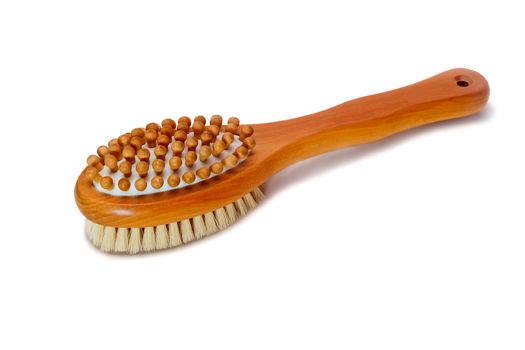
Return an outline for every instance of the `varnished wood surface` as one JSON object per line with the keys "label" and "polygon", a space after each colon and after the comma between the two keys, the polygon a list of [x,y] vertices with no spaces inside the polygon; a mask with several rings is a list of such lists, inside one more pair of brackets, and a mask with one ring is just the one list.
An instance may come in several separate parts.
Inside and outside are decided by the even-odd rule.
{"label": "varnished wood surface", "polygon": [[225,174],[185,188],[151,195],[134,197],[114,197],[98,192],[83,173],[79,176],[75,189],[75,198],[80,211],[89,219],[100,224],[119,227],[148,227],[178,221],[208,212],[228,204],[263,183],[278,171],[294,163],[316,155],[340,148],[372,142],[407,129],[444,120],[468,116],[480,111],[488,101],[490,87],[484,77],[475,71],[460,68],[447,71],[417,83],[398,89],[349,101],[329,109],[302,117],[277,122],[253,125],[257,145],[247,160]]}

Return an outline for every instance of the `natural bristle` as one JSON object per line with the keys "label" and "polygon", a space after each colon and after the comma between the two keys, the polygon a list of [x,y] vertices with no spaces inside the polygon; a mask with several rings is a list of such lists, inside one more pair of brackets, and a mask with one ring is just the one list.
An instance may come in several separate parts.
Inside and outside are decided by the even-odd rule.
{"label": "natural bristle", "polygon": [[263,192],[261,187],[257,187],[232,203],[208,213],[180,221],[154,227],[136,228],[120,228],[101,225],[88,221],[87,234],[94,246],[106,252],[133,254],[156,251],[179,246],[202,238],[224,229],[231,225],[239,218],[243,216],[256,207],[263,198]]}

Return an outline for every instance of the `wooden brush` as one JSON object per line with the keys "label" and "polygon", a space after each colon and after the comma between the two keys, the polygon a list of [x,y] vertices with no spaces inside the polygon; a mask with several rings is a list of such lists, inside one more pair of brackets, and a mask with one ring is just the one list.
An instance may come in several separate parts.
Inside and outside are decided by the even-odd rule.
{"label": "wooden brush", "polygon": [[340,148],[372,142],[411,128],[439,121],[472,115],[483,108],[489,98],[489,86],[483,76],[469,69],[453,69],[406,87],[353,100],[323,111],[294,119],[255,125],[243,125],[233,117],[224,122],[220,115],[211,116],[208,126],[203,115],[194,118],[182,117],[177,120],[165,119],[161,124],[149,123],[146,127],[133,129],[97,149],[97,153],[87,158],[87,166],[76,181],[75,196],[77,205],[88,221],[88,236],[95,246],[106,252],[131,253],[147,252],[178,246],[209,235],[227,227],[254,208],[263,197],[262,184],[271,176],[287,166],[304,159]]}

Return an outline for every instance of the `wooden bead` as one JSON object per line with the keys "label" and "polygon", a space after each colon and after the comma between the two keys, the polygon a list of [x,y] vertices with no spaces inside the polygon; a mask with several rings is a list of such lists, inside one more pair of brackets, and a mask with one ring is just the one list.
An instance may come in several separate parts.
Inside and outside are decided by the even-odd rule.
{"label": "wooden bead", "polygon": [[199,122],[205,125],[206,123],[206,118],[204,116],[200,115],[199,115],[194,118],[194,124],[192,125],[195,125],[195,122]]}
{"label": "wooden bead", "polygon": [[131,175],[132,171],[132,164],[128,161],[122,161],[119,165],[119,170],[125,177],[129,177]]}
{"label": "wooden bead", "polygon": [[176,128],[176,124],[174,120],[170,118],[165,118],[161,123],[162,127],[170,126],[173,130],[174,129]]}
{"label": "wooden bead", "polygon": [[137,151],[141,149],[145,142],[145,138],[143,137],[133,136],[131,139],[130,143],[135,149]]}
{"label": "wooden bead", "polygon": [[158,132],[160,130],[160,126],[156,123],[152,122],[153,123],[148,123],[146,126],[146,130],[155,130],[153,131]]}
{"label": "wooden bead", "polygon": [[116,159],[121,159],[121,156],[122,148],[118,143],[116,144],[112,144],[112,145],[108,147],[108,152],[112,155],[113,155],[118,158]]}
{"label": "wooden bead", "polygon": [[218,174],[222,173],[223,169],[223,166],[221,162],[216,162],[212,164],[210,168],[211,170],[214,174]]}
{"label": "wooden bead", "polygon": [[234,167],[237,165],[238,159],[235,155],[231,154],[222,160],[222,163],[227,167]]}
{"label": "wooden bead", "polygon": [[103,189],[109,190],[113,189],[114,185],[113,180],[110,176],[103,176],[100,181],[100,184]]}
{"label": "wooden bead", "polygon": [[167,147],[166,147],[162,145],[159,145],[154,148],[154,153],[158,159],[164,159],[168,151]]}
{"label": "wooden bead", "polygon": [[165,168],[165,164],[164,160],[160,159],[155,159],[152,163],[152,167],[154,171],[157,175],[162,174]]}
{"label": "wooden bead", "polygon": [[174,132],[174,128],[173,128],[170,126],[163,126],[160,131],[161,135],[165,135],[169,137],[170,139],[173,136]]}
{"label": "wooden bead", "polygon": [[224,144],[226,149],[232,144],[234,140],[234,136],[232,133],[228,132],[227,132],[223,134],[222,135],[221,139]]}
{"label": "wooden bead", "polygon": [[242,146],[237,147],[234,152],[234,156],[235,154],[239,159],[243,159],[247,157],[249,150],[245,146],[241,145]]}
{"label": "wooden bead", "polygon": [[104,158],[104,157],[108,152],[108,147],[107,147],[103,145],[97,148],[97,153],[99,157]]}
{"label": "wooden bead", "polygon": [[120,136],[119,135],[118,141],[119,145],[121,145],[123,147],[129,144],[131,139],[131,134],[129,133],[127,133]]}
{"label": "wooden bead", "polygon": [[233,134],[237,134],[238,126],[236,124],[230,123],[228,124],[227,124],[225,129],[227,133],[228,132]]}
{"label": "wooden bead", "polygon": [[199,150],[199,158],[201,162],[206,162],[210,156],[211,154],[211,150],[209,146],[207,145],[203,145],[205,146],[201,146]]}
{"label": "wooden bead", "polygon": [[208,145],[213,140],[213,136],[212,133],[206,130],[201,135],[201,143],[204,145]]}
{"label": "wooden bead", "polygon": [[213,146],[212,154],[216,157],[217,157],[225,150],[226,146],[224,142],[220,140],[216,140],[213,144],[212,146]]}
{"label": "wooden bead", "polygon": [[195,175],[193,171],[188,171],[183,174],[182,178],[185,183],[190,184],[194,182],[195,180]]}
{"label": "wooden bead", "polygon": [[118,144],[118,139],[111,139],[108,143],[108,147],[114,144]]}
{"label": "wooden bead", "polygon": [[99,157],[95,155],[91,155],[86,159],[88,166],[91,166],[95,168],[99,171],[103,168],[103,166],[101,162]]}
{"label": "wooden bead", "polygon": [[202,134],[202,133],[205,129],[205,124],[200,121],[195,121],[193,125],[192,129],[194,133],[194,135],[198,135]]}
{"label": "wooden bead", "polygon": [[239,134],[239,138],[241,141],[245,139],[246,137],[250,137],[253,134],[254,130],[252,126],[248,125],[243,125],[240,127]]}
{"label": "wooden bead", "polygon": [[171,141],[171,137],[165,134],[162,134],[158,136],[157,140],[157,144],[162,146],[167,147]]}
{"label": "wooden bead", "polygon": [[122,152],[122,156],[128,161],[132,163],[134,162],[135,158],[136,150],[134,146],[130,145],[126,145],[123,150]]}
{"label": "wooden bead", "polygon": [[117,158],[113,155],[108,153],[104,158],[104,164],[108,167],[111,172],[116,172],[118,169],[118,162]]}
{"label": "wooden bead", "polygon": [[180,156],[185,147],[183,141],[176,141],[171,144],[171,148],[174,155],[179,156]]}
{"label": "wooden bead", "polygon": [[219,127],[219,129],[222,125],[223,120],[221,116],[219,115],[213,115],[210,120],[210,125],[215,125]]}
{"label": "wooden bead", "polygon": [[189,126],[191,126],[191,119],[189,117],[185,116],[178,118],[178,124],[183,123],[184,125],[184,123],[188,125]]}
{"label": "wooden bead", "polygon": [[120,190],[124,191],[128,191],[131,185],[130,180],[126,178],[121,178],[118,182],[118,186]]}
{"label": "wooden bead", "polygon": [[157,135],[158,135],[157,131],[153,129],[149,129],[146,131],[145,138],[145,139],[148,145],[148,147],[152,148],[156,146]]}
{"label": "wooden bead", "polygon": [[214,125],[210,125],[208,128],[208,130],[213,136],[213,140],[215,140],[215,139],[219,133],[220,129],[218,126]]}
{"label": "wooden bead", "polygon": [[175,171],[179,169],[180,168],[182,164],[182,160],[180,157],[176,156],[174,157],[172,157],[169,161],[169,165],[171,170]]}
{"label": "wooden bead", "polygon": [[186,141],[186,145],[189,151],[194,151],[196,148],[198,144],[198,139],[194,137],[189,137]]}
{"label": "wooden bead", "polygon": [[178,186],[180,182],[180,178],[178,174],[172,174],[168,177],[167,181],[169,186],[172,187],[176,187]]}
{"label": "wooden bead", "polygon": [[243,140],[243,145],[250,149],[250,150],[254,148],[256,144],[255,139],[252,137],[248,137]]}
{"label": "wooden bead", "polygon": [[93,166],[87,166],[84,172],[88,179],[93,181],[93,180],[97,179],[99,175],[99,171]]}
{"label": "wooden bead", "polygon": [[176,141],[181,141],[183,142],[187,139],[187,135],[186,131],[181,130],[177,130],[174,134],[174,137]]}
{"label": "wooden bead", "polygon": [[197,176],[201,179],[205,180],[205,179],[209,178],[210,174],[210,169],[207,167],[200,167],[196,172]]}
{"label": "wooden bead", "polygon": [[136,190],[140,191],[144,191],[147,187],[147,181],[143,178],[141,178],[135,181],[135,186]]}
{"label": "wooden bead", "polygon": [[138,162],[135,168],[137,173],[140,177],[144,177],[147,176],[149,169],[149,165],[148,163],[144,161],[139,161],[141,162]]}
{"label": "wooden bead", "polygon": [[145,135],[145,130],[142,128],[136,128],[132,130],[131,134],[132,138],[135,137],[143,138]]}
{"label": "wooden bead", "polygon": [[190,129],[190,124],[185,122],[179,122],[177,126],[177,130],[183,131],[187,133],[189,133]]}
{"label": "wooden bead", "polygon": [[140,161],[143,161],[148,162],[150,157],[150,152],[148,149],[144,148],[140,148],[137,153],[137,155]]}
{"label": "wooden bead", "polygon": [[197,156],[195,152],[194,151],[190,151],[186,153],[185,158],[185,163],[187,167],[189,167],[193,166],[197,159]]}
{"label": "wooden bead", "polygon": [[157,176],[159,175],[155,176],[151,179],[151,186],[156,189],[158,189],[162,187],[164,183],[164,180],[162,176]]}
{"label": "wooden bead", "polygon": [[238,118],[234,117],[230,117],[228,120],[228,124],[236,124],[234,125],[239,126],[240,122]]}

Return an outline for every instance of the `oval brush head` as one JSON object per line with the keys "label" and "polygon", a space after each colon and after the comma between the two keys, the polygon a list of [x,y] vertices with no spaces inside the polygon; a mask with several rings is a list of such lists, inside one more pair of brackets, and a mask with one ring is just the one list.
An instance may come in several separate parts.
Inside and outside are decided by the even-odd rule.
{"label": "oval brush head", "polygon": [[203,116],[179,118],[177,122],[166,118],[161,124],[151,123],[123,134],[97,149],[97,153],[87,157],[87,166],[78,179],[75,190],[77,206],[88,220],[88,236],[95,246],[106,252],[131,253],[147,252],[177,246],[204,237],[227,227],[256,206],[263,196],[261,185],[276,172],[298,161],[339,148],[372,142],[411,128],[440,121],[472,115],[483,108],[489,98],[489,87],[485,78],[475,71],[460,68],[447,71],[417,83],[398,89],[353,100],[320,112],[298,118],[263,124],[241,125],[238,118],[229,118],[226,124],[219,115],[212,116],[208,126]]}
{"label": "oval brush head", "polygon": [[[196,116],[193,121],[187,117],[180,117],[177,122],[172,119],[164,119],[161,124],[149,123],[143,128],[139,127],[121,135],[98,148],[96,153],[87,157],[87,166],[84,171],[85,176],[99,193],[115,197],[140,197],[170,191],[179,190],[196,185],[232,170],[246,159],[255,147],[254,129],[249,125],[240,125],[239,118],[231,117],[224,126],[221,115],[214,115],[207,126],[205,116]],[[173,247],[198,239],[226,228],[257,205],[263,196],[262,187],[256,188],[223,207],[179,221],[147,227],[119,227],[98,224],[89,220],[87,228],[88,237],[94,245],[104,251],[134,254]]]}

